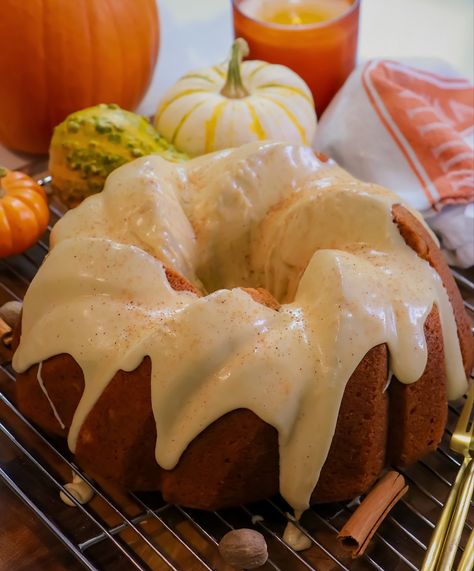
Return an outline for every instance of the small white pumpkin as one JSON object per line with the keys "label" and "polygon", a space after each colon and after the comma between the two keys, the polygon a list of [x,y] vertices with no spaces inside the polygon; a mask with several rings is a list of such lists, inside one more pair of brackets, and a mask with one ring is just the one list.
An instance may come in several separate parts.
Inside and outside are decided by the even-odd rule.
{"label": "small white pumpkin", "polygon": [[251,141],[270,139],[311,145],[316,130],[316,116],[312,95],[308,87],[301,77],[287,67],[256,60],[242,62],[242,58],[249,53],[246,41],[239,38],[233,44],[229,63],[202,69],[184,75],[165,95],[159,104],[155,118],[155,126],[159,132],[179,149],[193,156],[200,155],[225,148],[236,147]]}

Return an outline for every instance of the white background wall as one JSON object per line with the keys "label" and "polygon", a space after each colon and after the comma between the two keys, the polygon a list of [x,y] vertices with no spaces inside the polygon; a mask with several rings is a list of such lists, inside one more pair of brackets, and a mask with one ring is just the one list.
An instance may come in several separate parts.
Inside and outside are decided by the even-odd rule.
{"label": "white background wall", "polygon": [[[437,57],[445,59],[473,81],[474,75],[474,0],[361,0],[360,41],[359,58],[364,59],[382,56],[395,57]],[[231,13],[231,0],[157,0],[160,8],[162,40],[158,64],[151,87],[140,108],[143,113],[152,114],[159,98],[165,89],[185,72],[193,68],[221,62],[225,59],[233,37]]]}

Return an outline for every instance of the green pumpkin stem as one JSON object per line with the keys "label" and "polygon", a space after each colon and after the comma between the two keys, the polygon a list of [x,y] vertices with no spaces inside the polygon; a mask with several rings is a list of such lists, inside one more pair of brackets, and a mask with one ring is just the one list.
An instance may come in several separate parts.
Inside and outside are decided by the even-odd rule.
{"label": "green pumpkin stem", "polygon": [[220,93],[227,98],[236,99],[247,97],[249,93],[242,81],[241,74],[241,67],[242,59],[249,54],[249,48],[247,42],[242,38],[237,38],[232,45],[229,62],[226,81]]}

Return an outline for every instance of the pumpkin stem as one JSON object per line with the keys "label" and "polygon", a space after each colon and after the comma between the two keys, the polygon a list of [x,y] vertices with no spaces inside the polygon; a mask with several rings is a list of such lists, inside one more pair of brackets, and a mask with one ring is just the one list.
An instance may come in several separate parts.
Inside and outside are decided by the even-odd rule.
{"label": "pumpkin stem", "polygon": [[6,176],[8,171],[6,168],[0,165],[0,178],[2,178]]}
{"label": "pumpkin stem", "polygon": [[247,97],[249,94],[242,81],[241,74],[241,67],[242,59],[249,54],[249,48],[247,42],[242,38],[237,38],[232,45],[229,62],[226,81],[220,93],[227,98],[236,99]]}

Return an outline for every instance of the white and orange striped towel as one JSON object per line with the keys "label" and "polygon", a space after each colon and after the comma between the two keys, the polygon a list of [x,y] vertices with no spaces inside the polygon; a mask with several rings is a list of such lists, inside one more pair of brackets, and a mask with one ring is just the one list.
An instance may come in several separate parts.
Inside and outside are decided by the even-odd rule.
{"label": "white and orange striped towel", "polygon": [[315,148],[331,157],[357,177],[383,185],[397,192],[408,204],[421,211],[439,238],[450,263],[462,267],[474,266],[474,89],[469,81],[461,77],[445,63],[438,60],[417,61],[411,64],[387,60],[371,60],[354,71],[321,118],[317,129]]}

